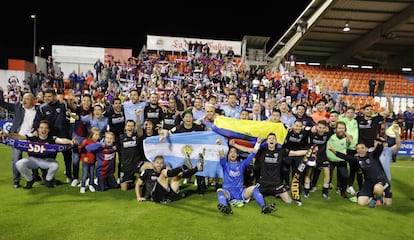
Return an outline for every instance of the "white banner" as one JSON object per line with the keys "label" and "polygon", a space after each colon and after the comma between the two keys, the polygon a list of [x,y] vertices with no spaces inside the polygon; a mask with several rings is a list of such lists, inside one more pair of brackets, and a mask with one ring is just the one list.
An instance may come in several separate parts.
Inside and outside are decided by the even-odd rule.
{"label": "white banner", "polygon": [[179,37],[156,36],[152,35],[147,35],[147,50],[163,50],[168,51],[183,52],[188,50],[188,43],[194,43],[196,42],[208,45],[210,49],[210,53],[217,53],[219,49],[224,56],[228,50],[232,49],[235,55],[241,55],[241,41],[212,40],[212,39],[187,38]]}
{"label": "white banner", "polygon": [[105,48],[90,47],[78,46],[56,45],[52,45],[52,54],[54,61],[58,62],[67,63],[75,63],[80,64],[80,63],[94,64],[98,58],[102,61],[104,60]]}

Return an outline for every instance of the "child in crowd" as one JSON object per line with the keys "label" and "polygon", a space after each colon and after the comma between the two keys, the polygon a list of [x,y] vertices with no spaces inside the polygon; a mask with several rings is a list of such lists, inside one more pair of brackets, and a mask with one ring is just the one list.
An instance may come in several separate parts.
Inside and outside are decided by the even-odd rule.
{"label": "child in crowd", "polygon": [[116,181],[114,174],[115,160],[116,153],[115,138],[115,134],[112,132],[106,132],[105,137],[103,142],[99,142],[92,144],[86,146],[86,150],[95,154],[97,164],[96,167],[96,174],[98,182],[96,187],[98,191],[104,191],[108,189],[120,188]]}
{"label": "child in crowd", "polygon": [[85,188],[87,179],[89,176],[89,189],[91,192],[95,192],[95,189],[93,185],[94,184],[95,170],[95,163],[96,159],[94,153],[86,150],[86,146],[97,143],[101,138],[100,129],[96,127],[94,127],[89,130],[88,138],[84,139],[79,147],[80,153],[80,160],[82,163],[82,175],[80,193],[85,193]]}

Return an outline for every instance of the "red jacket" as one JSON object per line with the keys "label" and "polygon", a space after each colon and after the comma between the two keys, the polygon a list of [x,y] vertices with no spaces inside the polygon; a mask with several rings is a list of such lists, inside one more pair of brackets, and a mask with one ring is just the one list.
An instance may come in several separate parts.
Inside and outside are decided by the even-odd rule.
{"label": "red jacket", "polygon": [[86,151],[85,147],[90,144],[96,143],[95,141],[89,138],[85,138],[87,139],[84,139],[79,147],[80,153],[80,160],[83,164],[84,163],[94,164],[96,160],[95,155],[94,153]]}

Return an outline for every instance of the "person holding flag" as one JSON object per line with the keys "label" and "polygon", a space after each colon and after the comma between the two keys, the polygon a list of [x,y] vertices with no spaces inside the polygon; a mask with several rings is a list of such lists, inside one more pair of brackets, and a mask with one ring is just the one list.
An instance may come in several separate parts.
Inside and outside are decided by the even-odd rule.
{"label": "person holding flag", "polygon": [[[261,208],[261,214],[267,214],[273,212],[276,206],[275,203],[268,205],[265,204],[265,200],[259,189],[259,184],[258,184],[244,188],[243,183],[245,170],[255,156],[260,147],[261,139],[259,136],[257,142],[247,158],[242,161],[238,161],[239,156],[236,147],[231,145],[226,159],[223,148],[219,148],[220,163],[223,169],[223,183],[222,188],[217,189],[218,204],[217,207],[219,211],[225,214],[232,214],[233,212],[229,204],[234,206],[241,207],[246,203],[248,203],[253,197]],[[221,139],[217,139],[217,145],[222,145]]]}

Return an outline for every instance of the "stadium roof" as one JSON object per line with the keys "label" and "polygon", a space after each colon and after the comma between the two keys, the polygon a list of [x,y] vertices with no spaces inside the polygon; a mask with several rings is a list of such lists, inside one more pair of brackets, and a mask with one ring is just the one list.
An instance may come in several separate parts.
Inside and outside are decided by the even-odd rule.
{"label": "stadium roof", "polygon": [[[414,1],[410,0],[313,0],[288,30],[268,52],[267,56],[274,59],[291,54],[296,56],[297,61],[316,62],[326,65],[339,66],[349,64],[370,65],[377,68],[394,69],[414,65]],[[307,22],[307,29],[302,33],[297,31],[297,25],[302,20]],[[343,30],[347,22],[351,30],[347,31]]]}

